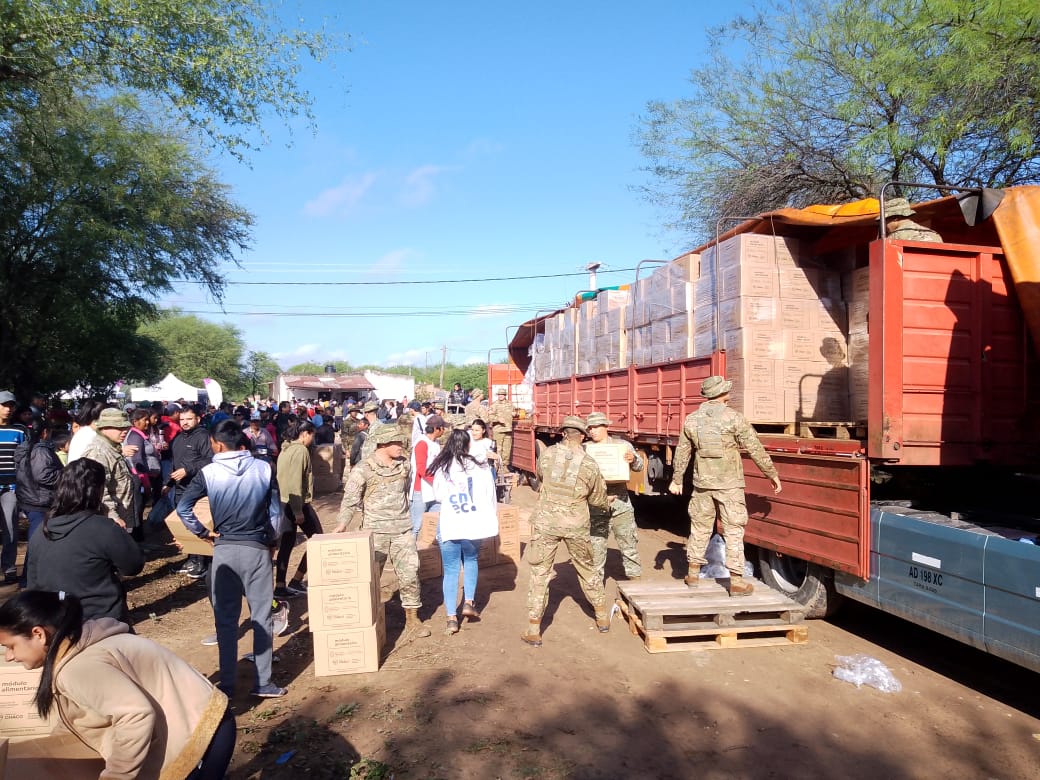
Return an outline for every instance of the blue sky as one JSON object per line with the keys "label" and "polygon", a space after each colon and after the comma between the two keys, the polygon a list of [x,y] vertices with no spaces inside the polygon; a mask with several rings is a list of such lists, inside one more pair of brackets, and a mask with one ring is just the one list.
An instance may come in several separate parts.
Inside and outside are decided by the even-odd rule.
{"label": "blue sky", "polygon": [[[223,158],[216,166],[237,200],[256,216],[253,247],[230,272],[224,313],[195,286],[184,285],[164,302],[240,328],[249,348],[268,351],[285,367],[303,360],[345,359],[354,364],[438,363],[443,345],[451,362],[483,362],[491,349],[505,346],[508,330],[544,309],[559,307],[587,284],[586,276],[446,285],[434,280],[575,273],[592,261],[611,269],[630,269],[642,258],[671,258],[685,249],[679,237],[660,230],[661,215],[631,189],[646,180],[634,133],[647,101],[685,96],[689,70],[700,63],[708,29],[734,16],[747,3],[669,2],[488,3],[466,2],[301,2],[288,5],[285,12],[350,35],[350,50],[305,69],[300,84],[313,95],[318,130],[270,124],[271,142],[242,164]],[[600,275],[600,285],[631,282],[632,272]],[[382,285],[346,286],[334,282],[390,282]]]}

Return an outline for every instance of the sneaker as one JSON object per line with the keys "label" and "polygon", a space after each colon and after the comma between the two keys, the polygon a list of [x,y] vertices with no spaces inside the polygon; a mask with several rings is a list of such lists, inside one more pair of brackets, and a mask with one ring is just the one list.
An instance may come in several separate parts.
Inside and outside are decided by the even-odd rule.
{"label": "sneaker", "polygon": [[184,563],[175,573],[180,574],[188,574],[196,570],[196,568],[190,560]]}
{"label": "sneaker", "polygon": [[[255,653],[250,652],[243,655],[239,660],[243,662],[255,663]],[[276,653],[272,653],[272,663],[280,663],[281,660],[279,655]]]}
{"label": "sneaker", "polygon": [[201,643],[204,646],[214,646],[218,645],[218,641],[217,634],[213,633],[202,638]]}
{"label": "sneaker", "polygon": [[293,599],[303,595],[303,592],[293,588],[283,585],[275,587],[273,594],[276,598],[283,599]]}
{"label": "sneaker", "polygon": [[205,578],[208,572],[207,568],[186,567],[188,570],[184,572],[189,579],[198,580]]}
{"label": "sneaker", "polygon": [[287,588],[290,592],[294,592],[299,595],[307,595],[307,585],[301,581],[293,580],[288,583]]}
{"label": "sneaker", "polygon": [[288,630],[289,624],[289,604],[285,602],[278,602],[278,605],[272,615],[273,621],[273,636],[281,636]]}
{"label": "sneaker", "polygon": [[4,576],[4,585],[14,584],[19,581],[19,578],[16,567],[5,571]]}
{"label": "sneaker", "polygon": [[276,698],[285,696],[287,693],[287,689],[277,686],[272,683],[269,683],[265,685],[255,688],[251,693],[255,696],[262,698]]}

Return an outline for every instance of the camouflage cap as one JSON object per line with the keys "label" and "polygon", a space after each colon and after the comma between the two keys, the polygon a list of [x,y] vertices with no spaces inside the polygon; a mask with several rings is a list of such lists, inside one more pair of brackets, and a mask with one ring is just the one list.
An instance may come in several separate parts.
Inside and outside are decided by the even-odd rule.
{"label": "camouflage cap", "polygon": [[370,435],[374,444],[377,446],[395,443],[403,444],[406,440],[407,436],[405,432],[401,430],[399,426],[393,425],[381,425],[374,430]]}
{"label": "camouflage cap", "polygon": [[97,429],[108,428],[117,428],[121,429],[130,428],[131,424],[126,413],[121,410],[113,408],[103,409],[95,424]]}
{"label": "camouflage cap", "polygon": [[603,413],[599,412],[593,412],[588,415],[586,422],[587,427],[602,426],[608,426],[611,424],[611,420]]}
{"label": "camouflage cap", "polygon": [[893,198],[886,201],[884,210],[886,219],[891,217],[895,217],[899,216],[906,217],[914,216],[915,213],[911,207],[908,200],[900,197],[901,198]]}
{"label": "camouflage cap", "polygon": [[364,413],[378,412],[379,406],[376,402],[368,402],[361,408]]}
{"label": "camouflage cap", "polygon": [[563,420],[561,424],[561,429],[571,428],[579,431],[583,434],[587,434],[587,427],[585,422],[580,417],[573,415],[568,415]]}
{"label": "camouflage cap", "polygon": [[724,379],[724,377],[715,375],[705,379],[701,387],[701,395],[707,399],[713,399],[729,392],[732,388],[732,382]]}
{"label": "camouflage cap", "polygon": [[508,394],[506,390],[507,389],[501,388],[496,391],[496,396],[501,397],[506,397]]}

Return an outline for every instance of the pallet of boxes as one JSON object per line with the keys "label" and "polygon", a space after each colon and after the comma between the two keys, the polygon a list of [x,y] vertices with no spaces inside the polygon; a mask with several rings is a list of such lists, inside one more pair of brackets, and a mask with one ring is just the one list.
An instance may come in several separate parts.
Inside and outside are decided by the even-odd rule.
{"label": "pallet of boxes", "polygon": [[[498,503],[497,508],[499,534],[495,537],[483,540],[478,557],[478,569],[482,570],[493,567],[513,565],[514,570],[518,569],[522,555],[519,509],[514,505]],[[437,537],[439,514],[429,512],[423,514],[423,521],[417,541],[419,557],[419,580],[425,580],[443,576],[443,569]]]}
{"label": "pallet of boxes", "polygon": [[307,591],[309,626],[312,635],[316,677],[377,672],[386,638],[385,614],[382,603],[372,537],[369,531],[314,535],[307,541],[308,587]]}

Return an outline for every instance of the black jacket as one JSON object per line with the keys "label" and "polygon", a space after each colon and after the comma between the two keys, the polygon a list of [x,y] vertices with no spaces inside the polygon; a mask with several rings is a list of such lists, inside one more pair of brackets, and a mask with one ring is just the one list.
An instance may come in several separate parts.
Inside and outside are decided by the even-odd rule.
{"label": "black jacket", "polygon": [[50,441],[39,442],[31,447],[26,441],[17,448],[14,455],[17,475],[17,494],[19,506],[26,511],[46,511],[51,507],[55,488],[63,467]]}
{"label": "black jacket", "polygon": [[208,430],[200,425],[188,431],[180,431],[171,443],[174,470],[184,468],[188,475],[179,482],[180,489],[186,487],[200,470],[212,461],[212,452]]}
{"label": "black jacket", "polygon": [[104,617],[110,617],[129,624],[130,619],[123,585],[119,575],[134,576],[144,568],[144,557],[138,545],[128,533],[106,517],[86,511],[68,515],[50,518],[46,522],[46,536],[43,527],[35,533],[29,543],[28,588],[71,593],[81,599],[85,620]]}

